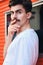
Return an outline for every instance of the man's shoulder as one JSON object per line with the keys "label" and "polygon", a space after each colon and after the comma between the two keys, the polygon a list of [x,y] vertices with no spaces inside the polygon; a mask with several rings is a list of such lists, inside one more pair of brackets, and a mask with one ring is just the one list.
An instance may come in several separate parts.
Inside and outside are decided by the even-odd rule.
{"label": "man's shoulder", "polygon": [[32,29],[28,29],[24,31],[21,35],[21,37],[28,38],[34,36],[36,36],[37,35],[35,31]]}

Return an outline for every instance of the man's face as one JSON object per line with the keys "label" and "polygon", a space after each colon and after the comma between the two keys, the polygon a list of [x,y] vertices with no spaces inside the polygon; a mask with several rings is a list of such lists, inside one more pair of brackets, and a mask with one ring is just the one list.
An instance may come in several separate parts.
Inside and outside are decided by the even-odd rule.
{"label": "man's face", "polygon": [[16,6],[12,6],[11,9],[11,20],[14,20],[12,21],[16,20],[16,23],[14,24],[19,24],[20,26],[24,26],[26,24],[27,20],[27,14],[25,10],[22,5],[14,5]]}

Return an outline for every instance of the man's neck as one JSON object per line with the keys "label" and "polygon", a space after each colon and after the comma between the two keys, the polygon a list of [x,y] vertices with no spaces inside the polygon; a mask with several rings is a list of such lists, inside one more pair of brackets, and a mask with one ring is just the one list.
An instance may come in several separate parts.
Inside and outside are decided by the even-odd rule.
{"label": "man's neck", "polygon": [[27,29],[30,29],[31,27],[29,23],[21,27],[19,32],[16,33],[18,34],[23,31]]}

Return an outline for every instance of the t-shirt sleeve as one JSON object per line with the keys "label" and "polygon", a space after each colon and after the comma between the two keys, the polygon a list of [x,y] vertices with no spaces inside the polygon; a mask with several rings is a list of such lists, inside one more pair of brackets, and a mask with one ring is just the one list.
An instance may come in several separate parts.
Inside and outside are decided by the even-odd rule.
{"label": "t-shirt sleeve", "polygon": [[[38,51],[37,50],[39,49],[37,48],[37,50],[36,50],[35,43],[31,40],[27,38],[25,39],[25,38],[20,39],[19,43],[18,54],[17,54],[18,56],[17,56],[17,65],[35,65],[36,62],[38,57],[37,53],[38,54]],[[36,46],[38,46],[36,45]],[[36,52],[35,51],[36,51]],[[36,54],[36,55],[35,55]]]}

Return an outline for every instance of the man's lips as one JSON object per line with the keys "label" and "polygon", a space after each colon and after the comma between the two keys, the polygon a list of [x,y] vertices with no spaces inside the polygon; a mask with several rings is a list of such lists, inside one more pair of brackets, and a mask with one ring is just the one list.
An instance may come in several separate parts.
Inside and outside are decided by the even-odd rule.
{"label": "man's lips", "polygon": [[14,19],[10,21],[14,21],[12,24],[12,25],[16,23],[19,23],[21,21],[18,19]]}
{"label": "man's lips", "polygon": [[11,21],[17,20],[15,21],[19,21],[21,20],[14,18],[16,19],[11,19]]}

